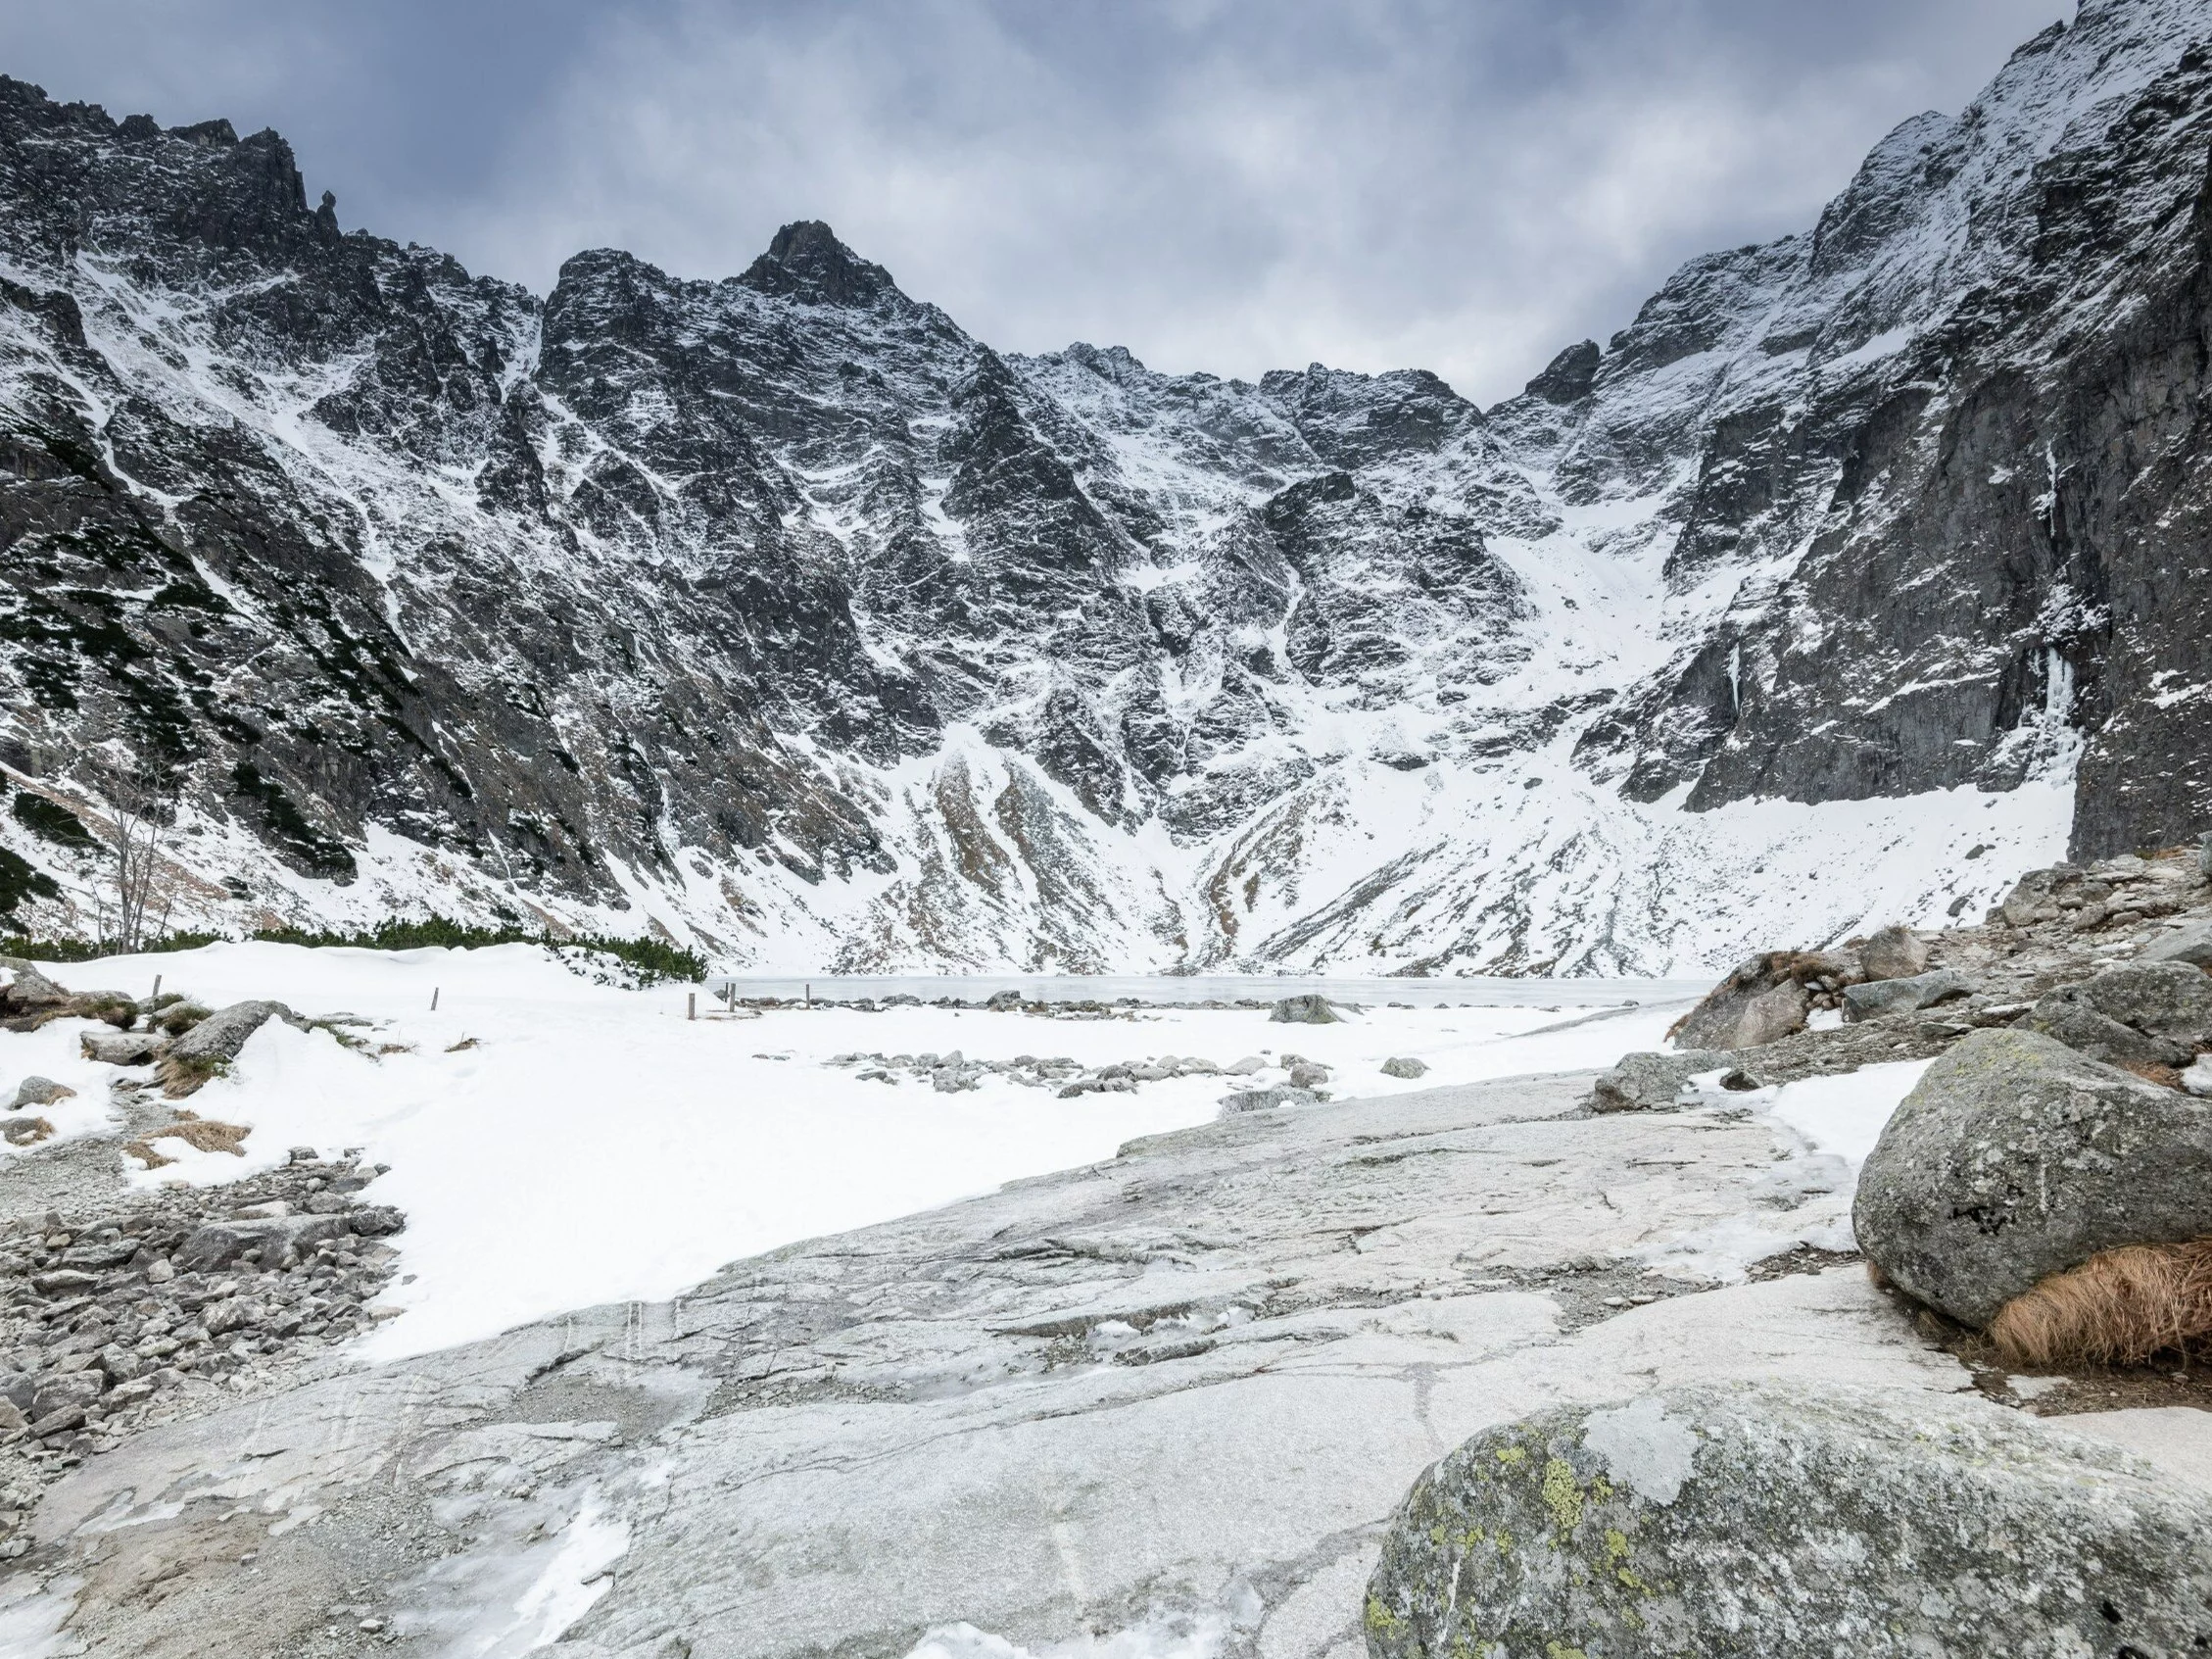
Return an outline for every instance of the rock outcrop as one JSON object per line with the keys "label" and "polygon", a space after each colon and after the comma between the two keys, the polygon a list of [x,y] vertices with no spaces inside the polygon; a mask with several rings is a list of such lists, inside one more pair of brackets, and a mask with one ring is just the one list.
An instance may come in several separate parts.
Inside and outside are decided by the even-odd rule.
{"label": "rock outcrop", "polygon": [[2065,1659],[2090,1653],[2188,1653],[2212,1643],[2212,1497],[2163,1483],[2151,1465],[2108,1445],[2040,1430],[1991,1402],[1885,1391],[1746,1386],[1664,1391],[1624,1405],[1563,1407],[1479,1434],[1421,1475],[1393,1523],[1365,1604],[1371,1659],[1427,1659],[1436,1654],[1606,1655],[1609,1659],[1838,1653],[1887,1659],[1940,1652],[1962,1659]]}

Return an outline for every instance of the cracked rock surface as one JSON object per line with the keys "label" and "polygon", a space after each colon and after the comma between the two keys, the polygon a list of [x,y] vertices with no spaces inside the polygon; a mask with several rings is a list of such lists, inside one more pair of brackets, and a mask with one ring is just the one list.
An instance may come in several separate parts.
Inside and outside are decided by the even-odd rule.
{"label": "cracked rock surface", "polygon": [[69,1471],[27,1521],[36,1547],[13,1566],[0,1609],[21,1628],[64,1629],[89,1652],[153,1656],[415,1652],[522,1640],[551,1607],[572,1618],[558,1649],[583,1655],[903,1653],[931,1628],[958,1620],[1030,1645],[1165,1617],[1215,1621],[1239,1652],[1355,1654],[1361,1594],[1386,1522],[1417,1473],[1467,1435],[1547,1405],[1621,1398],[1657,1384],[1778,1376],[1950,1391],[1969,1385],[1962,1367],[1922,1341],[1852,1264],[1723,1288],[1651,1272],[1637,1251],[1725,1220],[1773,1192],[1780,1147],[1767,1122],[1724,1111],[1587,1116],[1581,1075],[1504,1082],[1242,1116],[1131,1144],[1116,1158],[904,1220],[739,1262],[677,1302],[593,1309],[418,1359],[301,1381],[135,1437]]}

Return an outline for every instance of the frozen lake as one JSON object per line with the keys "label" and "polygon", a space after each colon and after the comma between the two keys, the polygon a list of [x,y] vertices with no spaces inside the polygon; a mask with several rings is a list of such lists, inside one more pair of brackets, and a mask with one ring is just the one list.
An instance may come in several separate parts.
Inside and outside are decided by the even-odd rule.
{"label": "frozen lake", "polygon": [[1036,974],[782,977],[715,976],[706,985],[715,996],[734,986],[738,997],[790,999],[808,995],[833,1001],[909,995],[930,1002],[944,997],[974,1002],[1010,989],[1030,999],[1058,1001],[1135,998],[1148,1004],[1182,1005],[1319,993],[1333,1001],[1377,1007],[1395,1002],[1421,1008],[1456,1007],[1588,1008],[1652,1004],[1696,1000],[1712,988],[1713,980],[1486,978],[1325,978],[1226,975],[1178,976]]}

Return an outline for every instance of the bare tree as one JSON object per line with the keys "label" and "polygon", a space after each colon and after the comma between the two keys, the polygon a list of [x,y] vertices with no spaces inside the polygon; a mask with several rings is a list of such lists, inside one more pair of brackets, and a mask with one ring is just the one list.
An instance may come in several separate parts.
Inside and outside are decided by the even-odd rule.
{"label": "bare tree", "polygon": [[168,877],[168,837],[174,820],[173,805],[163,792],[136,783],[123,783],[111,790],[116,837],[112,874],[114,901],[112,933],[104,903],[101,930],[103,941],[126,952],[137,950],[165,932],[175,892]]}

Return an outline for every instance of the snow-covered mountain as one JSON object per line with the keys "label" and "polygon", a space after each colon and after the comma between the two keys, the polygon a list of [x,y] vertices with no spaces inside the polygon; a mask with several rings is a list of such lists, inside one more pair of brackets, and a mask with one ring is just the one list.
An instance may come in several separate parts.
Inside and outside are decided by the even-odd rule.
{"label": "snow-covered mountain", "polygon": [[2179,840],[2212,824],[2212,756],[2191,739],[2211,687],[2203,396],[2212,360],[2212,3],[2095,0],[2023,47],[1965,113],[1910,120],[1878,147],[1810,232],[1693,261],[1611,342],[1570,347],[1517,398],[1484,412],[1427,372],[1162,376],[1118,348],[1002,357],[813,223],[790,224],[741,276],[688,283],[612,250],[579,254],[544,299],[310,210],[288,146],[218,122],[167,130],[0,79],[0,742],[13,798],[0,896],[34,929],[89,930],[103,863],[55,806],[104,834],[111,802],[148,789],[176,799],[177,923],[369,920],[398,909],[672,931],[739,967],[1305,968],[1430,972],[1695,972],[1750,948],[1978,909],[2029,865]]}

